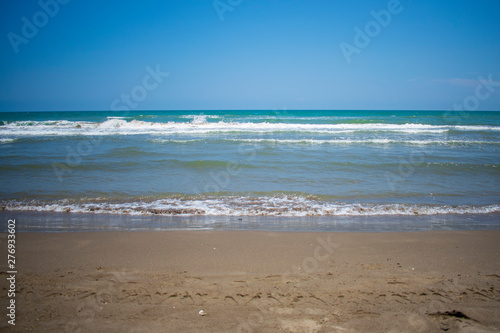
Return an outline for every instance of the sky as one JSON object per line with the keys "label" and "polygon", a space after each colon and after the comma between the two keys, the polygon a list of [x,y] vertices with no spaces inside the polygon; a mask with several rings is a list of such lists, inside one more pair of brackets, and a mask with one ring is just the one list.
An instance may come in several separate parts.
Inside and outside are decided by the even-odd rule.
{"label": "sky", "polygon": [[0,11],[0,111],[162,110],[309,109],[354,110],[500,110],[500,1],[496,0],[358,0],[149,0],[139,1],[55,0],[23,1],[1,1]]}

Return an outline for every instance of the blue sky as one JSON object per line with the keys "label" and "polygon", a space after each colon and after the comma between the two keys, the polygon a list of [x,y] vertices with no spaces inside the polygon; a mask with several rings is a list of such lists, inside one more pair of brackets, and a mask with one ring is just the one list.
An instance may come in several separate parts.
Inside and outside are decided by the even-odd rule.
{"label": "blue sky", "polygon": [[[494,80],[489,94],[469,106],[478,110],[500,110],[500,0],[471,1],[401,0],[367,0],[185,0],[115,1],[43,0],[39,1],[2,1],[0,13],[0,111],[75,110],[109,110],[120,106],[140,110],[279,109],[330,109],[445,110],[474,97],[481,77]],[[157,81],[149,72],[157,70],[163,73]],[[358,51],[344,55],[347,44]],[[366,34],[365,38],[358,36],[356,30]],[[380,16],[377,22],[373,13]]]}

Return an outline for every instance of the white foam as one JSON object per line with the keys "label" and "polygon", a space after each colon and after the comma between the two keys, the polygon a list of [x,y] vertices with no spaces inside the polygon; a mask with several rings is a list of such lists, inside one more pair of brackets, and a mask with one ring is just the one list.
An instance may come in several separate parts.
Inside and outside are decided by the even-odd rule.
{"label": "white foam", "polygon": [[[274,139],[270,138],[248,139],[226,138],[217,138],[214,140],[238,143],[284,145],[339,145],[362,144],[387,145],[390,144],[418,145],[430,145],[434,144],[443,145],[475,145],[496,144],[500,144],[500,141],[457,140],[404,140],[382,139],[364,139],[360,140],[352,139],[332,139],[328,140],[318,139]],[[206,141],[202,139],[155,139],[149,141],[159,143],[188,143]]]}
{"label": "white foam", "polygon": [[265,143],[288,144],[308,144],[312,145],[327,144],[339,145],[346,144],[390,144],[395,143],[402,144],[419,145],[423,145],[439,143],[446,143],[451,141],[418,140],[408,140],[404,141],[402,140],[380,139],[366,139],[362,140],[344,139],[334,139],[330,140],[312,139],[226,139],[229,141],[243,142],[256,143]]}
{"label": "white foam", "polygon": [[0,127],[0,135],[7,136],[32,136],[55,135],[117,135],[146,134],[166,135],[185,134],[235,133],[263,134],[268,133],[297,132],[310,133],[333,134],[359,132],[398,132],[412,134],[427,133],[432,134],[445,133],[451,130],[470,131],[500,131],[500,126],[444,126],[421,124],[387,124],[381,123],[359,124],[305,124],[283,123],[272,123],[264,122],[260,123],[240,122],[207,122],[208,115],[192,115],[192,122],[170,122],[164,123],[135,120],[128,121],[119,117],[109,117],[106,121],[99,123],[86,122],[80,121],[76,122],[63,120],[59,121],[43,121],[37,122],[25,121],[11,122]]}
{"label": "white foam", "polygon": [[5,136],[23,136],[28,137],[37,136],[78,135],[85,134],[87,130],[96,127],[96,123],[88,122],[76,122],[64,120],[56,121],[47,120],[49,121],[19,121],[7,123],[6,125],[0,127],[0,135]]}
{"label": "white foam", "polygon": [[99,127],[103,129],[107,129],[120,128],[125,126],[128,124],[126,120],[119,118],[111,118],[113,119],[109,119],[99,125]]}
{"label": "white foam", "polygon": [[462,131],[500,131],[500,127],[498,126],[490,126],[472,125],[468,125],[466,126],[455,126],[454,129]]}
{"label": "white foam", "polygon": [[275,196],[273,197],[223,197],[198,199],[174,198],[162,199],[149,202],[137,202],[111,203],[99,201],[92,202],[72,203],[65,201],[61,201],[45,203],[32,201],[28,202],[16,201],[4,202],[5,210],[11,210],[47,212],[100,213],[113,214],[148,215],[172,215],[191,216],[196,215],[219,216],[288,216],[292,217],[309,216],[385,216],[392,215],[396,216],[465,214],[485,214],[500,213],[500,205],[496,204],[481,206],[464,205],[460,206],[404,204],[351,204],[317,200],[305,197],[287,196]]}
{"label": "white foam", "polygon": [[13,138],[0,138],[0,142],[1,144],[14,142],[17,139]]}
{"label": "white foam", "polygon": [[168,139],[153,139],[155,140],[150,140],[150,142],[163,143],[187,143],[200,142],[204,140],[200,139],[188,139],[184,140]]}

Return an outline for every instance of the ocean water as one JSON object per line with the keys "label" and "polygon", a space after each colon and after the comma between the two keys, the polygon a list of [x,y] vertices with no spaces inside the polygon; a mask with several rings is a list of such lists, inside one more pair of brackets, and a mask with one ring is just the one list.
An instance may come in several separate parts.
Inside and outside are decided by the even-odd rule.
{"label": "ocean water", "polygon": [[500,112],[396,111],[311,111],[270,110],[266,111],[203,111],[58,112],[0,113],[0,206],[4,213],[25,212],[50,213],[137,217],[157,216],[190,218],[192,229],[224,217],[226,227],[233,228],[254,217],[288,217],[281,229],[287,230],[290,219],[313,221],[316,216],[323,226],[340,218],[365,217],[369,218],[423,216],[430,218],[476,217],[496,221],[500,215]]}

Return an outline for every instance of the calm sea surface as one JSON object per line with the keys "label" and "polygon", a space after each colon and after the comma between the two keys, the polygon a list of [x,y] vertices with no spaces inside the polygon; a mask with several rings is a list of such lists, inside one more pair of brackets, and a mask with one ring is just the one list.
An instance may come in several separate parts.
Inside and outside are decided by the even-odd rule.
{"label": "calm sea surface", "polygon": [[[307,218],[320,217],[323,224],[335,220],[323,218],[426,216],[445,218],[471,216],[487,216],[489,220],[500,220],[500,112],[362,111],[301,111],[272,110],[268,111],[204,111],[62,112],[0,113],[0,205],[4,212],[62,212],[71,214],[138,217],[153,216],[183,216],[202,221],[206,217],[226,217],[227,225],[234,227],[243,220],[260,216]],[[195,222],[192,227],[204,226]]]}

